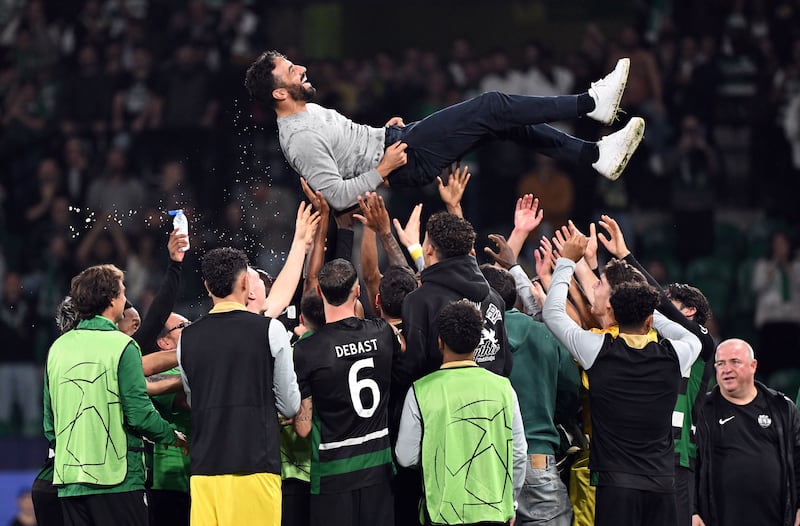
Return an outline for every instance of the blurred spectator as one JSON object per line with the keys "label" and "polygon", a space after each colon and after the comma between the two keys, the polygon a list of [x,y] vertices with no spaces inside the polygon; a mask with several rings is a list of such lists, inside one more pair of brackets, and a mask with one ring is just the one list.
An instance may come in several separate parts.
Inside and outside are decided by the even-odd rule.
{"label": "blurred spectator", "polygon": [[0,303],[0,339],[3,343],[0,353],[0,433],[7,434],[16,428],[12,419],[14,407],[18,409],[22,420],[21,432],[27,436],[40,436],[42,417],[40,378],[33,351],[33,339],[36,326],[34,322],[35,311],[23,288],[21,275],[15,272],[9,272],[5,275],[3,294]]}
{"label": "blurred spectator", "polygon": [[569,176],[559,168],[554,159],[537,153],[535,167],[522,178],[519,183],[517,195],[531,194],[539,199],[540,205],[546,212],[538,230],[532,233],[532,239],[538,239],[543,235],[551,237],[556,229],[567,224],[568,219],[572,217],[572,211],[574,200],[574,186]]}
{"label": "blurred spectator", "polygon": [[129,244],[125,235],[117,222],[111,215],[98,217],[89,231],[83,235],[76,251],[76,259],[79,267],[84,268],[99,264],[111,263],[123,267],[129,255]]}
{"label": "blurred spectator", "polygon": [[614,65],[620,57],[630,57],[630,70],[621,105],[629,114],[643,117],[647,123],[647,132],[645,140],[654,155],[651,159],[653,171],[660,173],[664,169],[660,155],[664,153],[668,132],[665,110],[663,102],[663,89],[657,63],[652,53],[641,45],[639,33],[632,27],[626,27],[622,31],[618,42],[611,48],[608,63]]}
{"label": "blurred spectator", "polygon": [[[111,106],[112,94],[112,81],[102,70],[96,49],[90,45],[85,45],[78,51],[78,71],[65,80],[59,103],[61,131],[68,136],[89,136],[94,135],[98,142],[102,142],[107,129]],[[95,1],[87,0],[87,6]]]}
{"label": "blurred spectator", "polygon": [[753,270],[752,289],[756,296],[755,325],[759,332],[759,368],[766,377],[777,369],[783,367],[800,367],[800,262],[794,257],[792,243],[788,233],[783,231],[777,231],[772,235],[769,257],[758,259]]}
{"label": "blurred spectator", "polygon": [[489,53],[485,60],[487,67],[487,73],[483,78],[480,84],[480,90],[483,92],[497,91],[512,94],[522,94],[525,87],[523,83],[523,78],[520,72],[512,68],[510,59],[507,52],[503,50],[497,49]]}
{"label": "blurred spectator", "polygon": [[87,208],[99,217],[111,214],[115,217],[126,232],[138,232],[141,228],[141,222],[140,213],[145,201],[145,189],[139,180],[130,173],[126,152],[119,148],[113,148],[107,152],[105,167],[99,178],[95,179],[89,186],[87,197]]}
{"label": "blurred spectator", "polygon": [[5,101],[2,118],[0,122],[2,126],[2,138],[0,138],[0,157],[12,154],[19,150],[24,150],[27,146],[43,137],[50,117],[42,99],[39,86],[34,80],[23,80],[8,92]]}
{"label": "blurred spectator", "polygon": [[[121,74],[113,99],[111,128],[115,134],[114,143],[123,146],[133,144],[137,145],[137,140],[146,130],[157,127],[161,110],[161,101],[157,94],[157,80],[152,68],[150,52],[145,47],[137,47],[132,52],[132,61],[130,72]],[[139,144],[141,150],[143,145]]]}
{"label": "blurred spectator", "polygon": [[167,160],[161,167],[156,189],[151,193],[151,197],[147,199],[148,205],[155,206],[163,210],[170,210],[193,207],[196,202],[195,196],[190,184],[186,177],[186,173],[184,164],[175,160]]}
{"label": "blurred spectator", "polygon": [[37,524],[36,518],[34,513],[33,502],[31,496],[31,491],[28,489],[22,489],[17,496],[17,512],[9,526],[36,526]]}
{"label": "blurred spectator", "polygon": [[227,0],[222,7],[220,19],[216,32],[218,36],[217,44],[224,50],[222,58],[241,64],[249,64],[257,52],[256,43],[259,27],[259,17],[247,6],[243,0]]}
{"label": "blurred spectator", "polygon": [[45,158],[39,164],[39,168],[36,177],[37,188],[32,192],[33,200],[25,210],[24,215],[27,233],[35,229],[45,222],[50,213],[55,198],[63,194],[61,170],[55,160],[51,158]]}
{"label": "blurred spectator", "polygon": [[[523,47],[523,54],[524,70],[521,75],[521,94],[537,96],[557,96],[574,92],[574,75],[569,69],[555,63],[552,49],[537,43],[530,42]],[[552,124],[566,133],[573,133],[573,127],[566,122]]]}
{"label": "blurred spectator", "polygon": [[694,115],[686,115],[681,122],[681,133],[678,143],[668,158],[668,178],[672,183],[672,209],[678,243],[678,258],[684,263],[692,259],[710,254],[714,245],[714,213],[719,183],[719,172],[718,157],[715,151],[707,142],[705,129]]}
{"label": "blurred spectator", "polygon": [[88,147],[85,142],[78,138],[74,137],[69,139],[64,143],[63,152],[63,163],[65,171],[65,187],[70,200],[71,205],[78,208],[83,208],[89,183],[92,176],[91,168],[88,151]]}

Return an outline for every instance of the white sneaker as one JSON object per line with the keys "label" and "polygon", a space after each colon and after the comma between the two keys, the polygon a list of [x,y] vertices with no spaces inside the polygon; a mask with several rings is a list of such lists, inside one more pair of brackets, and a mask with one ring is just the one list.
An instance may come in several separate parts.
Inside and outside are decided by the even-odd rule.
{"label": "white sneaker", "polygon": [[600,158],[591,166],[602,175],[611,180],[618,179],[644,136],[645,122],[641,117],[633,117],[623,129],[602,138],[597,142]]}
{"label": "white sneaker", "polygon": [[588,92],[595,102],[595,109],[587,114],[587,116],[604,124],[611,124],[616,116],[619,106],[627,81],[630,65],[630,58],[621,58],[618,61],[614,70],[603,78],[591,84]]}

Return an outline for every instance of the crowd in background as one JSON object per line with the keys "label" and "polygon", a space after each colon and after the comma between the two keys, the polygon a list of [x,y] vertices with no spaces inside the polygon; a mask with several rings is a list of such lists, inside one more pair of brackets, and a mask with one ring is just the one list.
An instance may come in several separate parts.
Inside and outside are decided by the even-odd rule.
{"label": "crowd in background", "polygon": [[[636,24],[611,33],[589,23],[572,50],[533,40],[520,48],[473,49],[468,37],[455,38],[446,54],[410,47],[398,52],[368,52],[344,59],[306,60],[301,49],[285,49],[265,32],[269,4],[236,0],[137,1],[97,0],[50,2],[33,0],[4,2],[0,14],[0,253],[0,372],[25,377],[17,371],[37,372],[56,333],[52,315],[77,271],[96,263],[115,263],[126,271],[127,296],[145,311],[166,265],[167,210],[184,207],[191,222],[192,245],[200,253],[219,245],[241,248],[260,266],[276,274],[289,247],[300,186],[280,155],[272,112],[249,103],[242,88],[245,68],[262,49],[275,46],[307,66],[322,103],[358,121],[378,125],[394,114],[411,121],[476,94],[490,90],[543,95],[581,92],[622,55],[633,59],[630,77],[622,107],[647,121],[645,144],[617,184],[503,145],[489,146],[468,160],[475,177],[464,203],[478,230],[509,230],[505,205],[526,191],[540,196],[551,231],[569,217],[585,224],[599,211],[614,212],[623,222],[638,210],[658,210],[670,218],[673,241],[668,254],[652,251],[673,274],[688,270],[694,257],[715,255],[731,243],[715,238],[714,219],[720,207],[751,211],[796,228],[799,212],[794,200],[800,181],[800,4],[788,1],[680,2],[654,24]],[[392,214],[402,218],[418,200],[434,202],[436,189],[426,193],[392,192]],[[22,432],[36,437],[42,430],[19,424],[8,407],[0,415],[0,434]],[[184,313],[202,311],[200,279],[186,279]],[[583,120],[558,124],[582,138],[599,137],[599,126]],[[737,283],[739,259],[762,257],[742,241],[729,285]],[[702,286],[716,310],[723,311],[729,299]],[[33,376],[30,393],[41,393],[40,378]],[[749,303],[748,318],[736,322],[753,323],[754,302]],[[196,275],[196,261],[187,261],[187,275]],[[794,257],[791,228],[788,259]]]}

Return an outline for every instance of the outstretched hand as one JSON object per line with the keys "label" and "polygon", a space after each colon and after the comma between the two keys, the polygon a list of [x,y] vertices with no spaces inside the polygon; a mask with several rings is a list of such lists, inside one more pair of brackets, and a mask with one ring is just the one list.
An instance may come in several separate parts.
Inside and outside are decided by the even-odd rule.
{"label": "outstretched hand", "polygon": [[584,253],[588,244],[588,238],[576,230],[574,230],[565,242],[561,251],[561,256],[567,258],[577,263],[584,255]]}
{"label": "outstretched hand", "polygon": [[322,194],[321,192],[313,190],[308,184],[305,178],[301,177],[300,179],[302,188],[304,193],[311,203],[315,210],[319,211],[322,216],[328,217],[330,210],[329,204]]}
{"label": "outstretched hand", "polygon": [[406,248],[420,243],[420,218],[423,204],[417,204],[412,211],[405,227],[402,226],[397,218],[393,219],[393,223],[399,240]]}
{"label": "outstretched hand", "polygon": [[544,304],[546,300],[546,293],[543,288],[540,280],[534,280],[530,288],[531,293],[536,304],[539,310],[543,310]]}
{"label": "outstretched hand", "polygon": [[456,162],[454,167],[452,164],[448,169],[448,174],[447,185],[444,185],[441,177],[437,175],[438,188],[440,196],[448,209],[459,207],[467,185],[471,177],[468,166],[460,167],[460,163]]}
{"label": "outstretched hand", "polygon": [[[588,243],[583,257],[591,269],[596,269],[598,266],[597,253],[598,245],[598,241],[595,224],[590,222],[589,228]],[[569,233],[576,232],[583,234],[574,224],[572,220],[569,220]]]}
{"label": "outstretched hand", "polygon": [[186,252],[181,248],[189,245],[188,236],[187,234],[180,234],[176,228],[169,235],[168,245],[167,245],[169,256],[172,261],[179,262],[183,262]]}
{"label": "outstretched hand", "polygon": [[553,247],[547,236],[542,236],[540,243],[540,247],[534,251],[535,266],[537,274],[541,279],[545,279],[553,274],[552,273],[555,257],[554,259]]}
{"label": "outstretched hand", "polygon": [[513,251],[508,244],[504,236],[497,234],[491,234],[487,237],[496,244],[499,252],[495,252],[489,247],[485,247],[484,252],[488,255],[501,267],[508,270],[516,264],[516,258]]}
{"label": "outstretched hand", "polygon": [[598,224],[607,231],[608,237],[602,233],[598,234],[598,239],[610,253],[620,260],[631,253],[627,246],[621,229],[617,222],[611,217],[607,215],[602,215]]}
{"label": "outstretched hand", "polygon": [[537,228],[543,219],[543,210],[539,209],[539,200],[531,194],[526,194],[517,200],[514,216],[514,229],[528,234]]}
{"label": "outstretched hand", "polygon": [[354,218],[361,222],[365,226],[380,235],[386,234],[391,232],[391,225],[389,215],[384,202],[383,197],[374,192],[367,192],[364,197],[358,195],[358,201],[362,214],[354,214]]}
{"label": "outstretched hand", "polygon": [[310,246],[321,218],[319,212],[312,213],[312,205],[301,202],[298,209],[295,226],[294,240],[303,242],[307,248]]}

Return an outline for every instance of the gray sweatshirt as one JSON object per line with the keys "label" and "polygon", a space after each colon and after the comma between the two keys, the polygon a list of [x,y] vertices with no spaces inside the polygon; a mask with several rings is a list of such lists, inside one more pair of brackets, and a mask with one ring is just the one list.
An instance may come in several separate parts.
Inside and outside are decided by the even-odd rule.
{"label": "gray sweatshirt", "polygon": [[313,189],[321,192],[333,209],[342,210],[357,203],[357,196],[376,189],[383,181],[376,169],[384,154],[385,142],[385,128],[376,128],[356,123],[333,110],[309,102],[305,111],[277,119],[280,144],[285,157],[291,167],[308,182]]}

